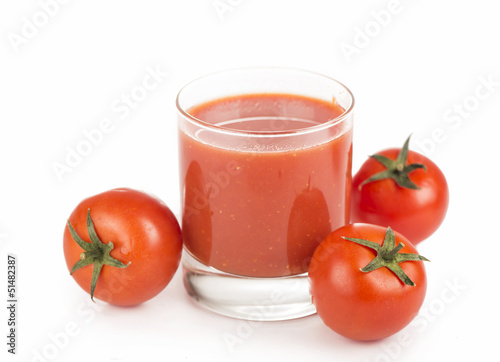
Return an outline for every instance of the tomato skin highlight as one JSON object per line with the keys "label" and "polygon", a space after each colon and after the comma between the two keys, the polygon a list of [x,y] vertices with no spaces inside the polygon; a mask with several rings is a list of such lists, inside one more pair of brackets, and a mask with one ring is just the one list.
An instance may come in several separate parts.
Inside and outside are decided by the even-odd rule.
{"label": "tomato skin highlight", "polygon": [[[411,261],[399,263],[406,273],[415,283],[415,287],[406,285],[392,272],[384,267],[364,274],[360,269],[364,267],[376,256],[376,252],[371,249],[343,239],[345,237],[366,239],[382,244],[387,228],[368,224],[350,224],[334,231],[321,242],[314,254],[309,268],[310,290],[318,314],[327,326],[344,337],[361,341],[378,340],[395,334],[409,324],[416,316],[425,298],[427,283],[425,269],[422,261]],[[397,244],[403,242],[405,246],[401,249],[401,253],[417,253],[415,247],[400,233],[394,232]]]}
{"label": "tomato skin highlight", "polygon": [[[419,186],[420,190],[414,190],[398,186],[391,178],[367,183],[359,187],[362,182],[377,173],[382,171],[386,168],[373,158],[368,158],[353,177],[351,199],[351,223],[367,223],[391,227],[404,235],[415,245],[424,240],[434,233],[444,220],[449,202],[449,192],[447,182],[443,173],[434,162],[419,153],[408,150],[408,163],[420,163],[425,165],[428,170],[418,169],[408,174],[412,181]],[[383,155],[391,159],[396,159],[401,149],[394,148],[382,151],[376,154]]]}
{"label": "tomato skin highlight", "polygon": [[[77,233],[85,241],[90,242],[86,222],[86,215],[89,208],[95,226],[96,232],[103,243],[113,242],[115,248],[110,252],[111,256],[125,263],[132,262],[127,268],[122,269],[104,265],[98,280],[94,296],[103,301],[120,306],[132,306],[145,302],[158,294],[169,284],[179,265],[182,251],[182,240],[180,227],[173,213],[162,201],[151,195],[135,190],[123,188],[110,190],[83,200],[70,215],[69,220]],[[79,260],[83,250],[72,238],[66,225],[63,238],[63,248],[68,270]],[[90,265],[75,271],[72,275],[76,282],[89,294],[93,267]]]}

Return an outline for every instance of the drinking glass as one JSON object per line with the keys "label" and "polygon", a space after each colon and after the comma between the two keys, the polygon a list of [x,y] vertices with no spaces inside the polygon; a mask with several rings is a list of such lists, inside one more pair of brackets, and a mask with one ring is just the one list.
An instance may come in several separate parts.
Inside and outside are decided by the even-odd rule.
{"label": "drinking glass", "polygon": [[347,87],[332,78],[305,70],[267,67],[228,70],[204,76],[189,83],[181,89],[177,97],[179,146],[180,183],[184,250],[182,263],[184,285],[190,296],[204,307],[221,314],[242,319],[266,321],[291,319],[313,314],[315,310],[310,298],[307,270],[313,253],[319,242],[333,230],[349,222],[354,97]]}

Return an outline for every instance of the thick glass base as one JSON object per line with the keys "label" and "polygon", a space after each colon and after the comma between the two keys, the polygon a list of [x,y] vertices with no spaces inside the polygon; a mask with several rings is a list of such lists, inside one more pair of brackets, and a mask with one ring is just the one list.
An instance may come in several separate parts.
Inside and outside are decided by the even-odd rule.
{"label": "thick glass base", "polygon": [[294,319],[310,315],[316,312],[315,308],[311,301],[308,278],[307,273],[290,276],[274,278],[259,278],[245,277],[226,273],[202,264],[192,257],[189,253],[184,250],[183,257],[183,275],[184,285],[189,295],[202,306],[210,310],[223,315],[240,319],[262,321],[276,321]]}

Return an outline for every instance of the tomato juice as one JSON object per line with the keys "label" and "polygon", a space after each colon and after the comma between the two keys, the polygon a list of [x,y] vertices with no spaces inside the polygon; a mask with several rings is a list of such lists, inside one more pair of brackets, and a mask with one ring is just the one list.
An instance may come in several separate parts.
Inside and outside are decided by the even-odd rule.
{"label": "tomato juice", "polygon": [[[327,101],[303,96],[274,93],[259,93],[222,98],[200,104],[186,111],[192,118],[192,124],[180,128],[179,135],[181,196],[183,205],[182,226],[185,249],[197,260],[220,271],[243,276],[260,277],[278,277],[306,273],[312,255],[320,241],[333,230],[348,223],[351,180],[352,124],[341,120],[345,111],[335,100]],[[195,123],[199,127],[195,130],[191,125]]]}

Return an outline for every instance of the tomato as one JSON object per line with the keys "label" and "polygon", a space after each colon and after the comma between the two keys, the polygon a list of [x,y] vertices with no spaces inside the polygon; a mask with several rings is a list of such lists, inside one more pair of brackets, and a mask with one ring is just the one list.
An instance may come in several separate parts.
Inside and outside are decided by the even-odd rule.
{"label": "tomato", "polygon": [[314,251],[322,240],[332,231],[331,221],[331,217],[324,194],[317,188],[309,186],[296,196],[289,214],[287,236],[287,263],[290,274],[296,274],[303,273],[307,271],[310,258]]}
{"label": "tomato", "polygon": [[346,225],[334,231],[323,240],[314,253],[309,268],[310,292],[318,314],[326,325],[339,334],[355,340],[375,340],[387,337],[399,331],[410,323],[417,314],[424,300],[427,286],[426,272],[423,263],[427,259],[417,254],[414,246],[400,233],[376,225],[359,223]]}
{"label": "tomato", "polygon": [[416,152],[408,150],[409,137],[402,149],[388,149],[380,152],[370,157],[353,177],[351,197],[351,222],[362,222],[391,227],[404,235],[415,245],[428,237],[438,229],[445,217],[448,208],[449,194],[447,182],[442,172],[435,163],[426,157]]}
{"label": "tomato", "polygon": [[142,303],[154,297],[169,284],[179,265],[182,248],[181,230],[173,213],[162,201],[151,195],[135,190],[122,188],[108,191],[85,199],[78,205],[71,214],[64,232],[63,245],[67,266],[76,282],[93,297],[118,306],[130,306]]}

